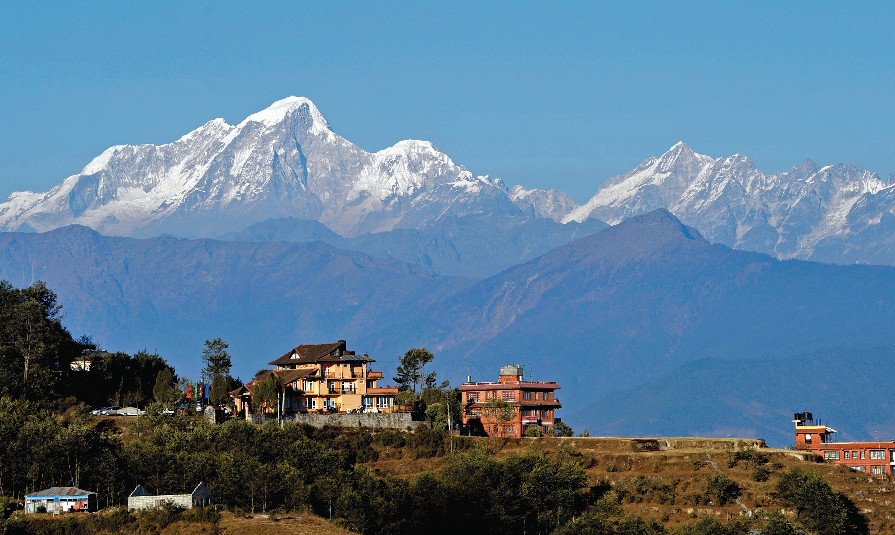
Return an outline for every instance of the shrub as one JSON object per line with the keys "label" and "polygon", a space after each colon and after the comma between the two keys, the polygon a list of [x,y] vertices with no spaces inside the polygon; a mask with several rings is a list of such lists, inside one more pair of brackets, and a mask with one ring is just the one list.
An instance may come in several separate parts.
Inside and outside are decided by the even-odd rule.
{"label": "shrub", "polygon": [[412,436],[410,440],[411,455],[413,459],[424,458],[429,458],[444,455],[445,432],[441,430],[423,428],[416,431]]}
{"label": "shrub", "polygon": [[798,521],[810,531],[825,535],[854,534],[865,534],[869,532],[867,520],[847,497],[834,491],[830,486],[816,471],[794,468],[781,473],[776,486],[777,492],[786,504],[796,507]]}
{"label": "shrub", "polygon": [[707,479],[705,489],[705,495],[713,500],[716,505],[721,506],[734,501],[739,497],[741,490],[738,484],[730,478],[722,474],[715,474]]}
{"label": "shrub", "polygon": [[764,466],[758,465],[753,468],[752,473],[752,479],[757,482],[764,482],[768,480],[770,474],[770,470]]}
{"label": "shrub", "polygon": [[563,422],[557,422],[554,427],[554,436],[559,437],[570,437],[574,436],[574,432],[572,428],[567,424]]}
{"label": "shrub", "polygon": [[0,496],[0,520],[4,520],[9,517],[13,509],[14,503],[12,498],[5,496]]}
{"label": "shrub", "polygon": [[376,434],[373,441],[377,446],[388,447],[401,448],[405,446],[407,441],[404,433],[391,430],[385,430]]}
{"label": "shrub", "polygon": [[535,425],[531,425],[526,428],[525,433],[525,437],[538,438],[543,436],[540,426]]}

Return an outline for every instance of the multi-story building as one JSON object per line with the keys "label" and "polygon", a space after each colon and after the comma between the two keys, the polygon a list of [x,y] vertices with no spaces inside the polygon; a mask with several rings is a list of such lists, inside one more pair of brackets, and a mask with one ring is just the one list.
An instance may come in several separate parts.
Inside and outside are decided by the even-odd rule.
{"label": "multi-story building", "polygon": [[[490,436],[521,437],[529,426],[540,426],[543,434],[552,434],[554,424],[558,421],[555,417],[555,410],[561,408],[559,400],[555,398],[554,391],[560,388],[556,382],[523,381],[523,368],[517,364],[500,367],[498,382],[467,382],[459,387],[464,405],[463,422],[467,429],[482,431]],[[512,409],[513,417],[507,420],[501,420],[487,408],[489,400],[501,400],[507,402]]]}
{"label": "multi-story building", "polygon": [[[376,382],[383,379],[382,373],[369,370],[369,363],[376,362],[366,354],[357,356],[354,351],[348,351],[344,339],[333,343],[300,345],[268,364],[276,367],[258,375],[255,379],[230,393],[234,400],[238,413],[248,415],[253,411],[251,399],[255,386],[274,374],[283,381],[285,388],[281,398],[281,410],[286,413],[327,411],[332,412],[343,412],[362,408],[366,411],[392,412],[394,408],[394,399],[398,391],[396,387],[379,387]],[[266,408],[267,412],[274,412],[273,408]]]}
{"label": "multi-story building", "polygon": [[794,414],[796,442],[796,448],[800,450],[809,450],[818,455],[823,457],[825,461],[848,466],[853,469],[874,475],[895,474],[895,441],[883,442],[836,442],[836,430],[822,424],[820,420],[814,420],[810,412]]}

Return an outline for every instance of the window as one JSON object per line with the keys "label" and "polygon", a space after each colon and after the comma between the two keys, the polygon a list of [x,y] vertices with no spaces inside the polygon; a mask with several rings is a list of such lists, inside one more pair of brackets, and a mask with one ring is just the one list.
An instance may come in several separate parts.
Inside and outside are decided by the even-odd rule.
{"label": "window", "polygon": [[377,407],[383,408],[385,407],[389,407],[390,405],[390,397],[386,396],[377,396]]}
{"label": "window", "polygon": [[805,437],[805,443],[807,444],[811,444],[812,440],[812,435],[810,434],[806,434]]}
{"label": "window", "polygon": [[302,390],[307,392],[313,390],[313,382],[309,380],[305,379],[302,382]]}
{"label": "window", "polygon": [[850,453],[849,451],[845,451],[844,454],[844,459],[846,460],[850,459]]}
{"label": "window", "polygon": [[851,453],[852,459],[858,459],[858,452],[856,451],[852,451]]}
{"label": "window", "polygon": [[540,398],[541,393],[539,392],[535,392],[535,400],[539,400]]}
{"label": "window", "polygon": [[502,397],[503,401],[513,401],[514,399],[514,392],[510,391],[506,391],[502,392]]}
{"label": "window", "polygon": [[373,396],[363,396],[362,401],[363,399],[363,406],[366,408],[372,408],[374,405],[374,401]]}
{"label": "window", "polygon": [[885,454],[884,450],[870,450],[870,454],[869,458],[872,460],[881,460],[885,459]]}
{"label": "window", "polygon": [[315,398],[311,398],[313,399],[308,400],[308,408],[311,409],[316,409],[317,407],[317,399]]}
{"label": "window", "polygon": [[532,410],[528,409],[523,409],[521,410],[521,414],[523,417],[527,417],[532,416]]}
{"label": "window", "polygon": [[468,392],[467,395],[467,402],[475,403],[478,402],[479,398],[479,394],[476,392]]}
{"label": "window", "polygon": [[865,450],[862,450],[860,453],[860,459],[865,459],[865,454],[866,456]]}
{"label": "window", "polygon": [[531,400],[531,392],[523,392],[522,395],[522,399],[525,400]]}
{"label": "window", "polygon": [[512,435],[515,434],[515,425],[504,425],[503,428],[503,432],[504,436]]}
{"label": "window", "polygon": [[480,417],[481,415],[481,410],[479,409],[472,409],[474,410],[470,410],[468,414],[469,414],[470,417]]}
{"label": "window", "polygon": [[838,451],[824,451],[824,459],[827,460],[839,460],[840,456],[840,452]]}
{"label": "window", "polygon": [[329,393],[333,394],[336,393],[336,388],[335,381],[328,381],[328,387]]}
{"label": "window", "polygon": [[291,398],[286,397],[284,401],[284,408],[286,409],[290,409],[291,407]]}
{"label": "window", "polygon": [[871,466],[871,474],[876,475],[881,475],[885,473],[884,468],[884,466]]}
{"label": "window", "polygon": [[549,411],[547,410],[541,410],[541,417],[542,419],[546,419],[549,418]]}

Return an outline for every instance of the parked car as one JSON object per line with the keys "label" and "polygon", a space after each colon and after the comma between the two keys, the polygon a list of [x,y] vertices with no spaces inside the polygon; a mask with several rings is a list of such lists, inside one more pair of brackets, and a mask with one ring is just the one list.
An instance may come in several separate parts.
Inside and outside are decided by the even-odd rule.
{"label": "parked car", "polygon": [[146,412],[135,407],[126,407],[118,410],[116,415],[127,416],[138,416]]}
{"label": "parked car", "polygon": [[117,415],[121,407],[117,406],[113,406],[109,407],[104,407],[96,409],[90,412],[93,415],[99,415],[106,416]]}

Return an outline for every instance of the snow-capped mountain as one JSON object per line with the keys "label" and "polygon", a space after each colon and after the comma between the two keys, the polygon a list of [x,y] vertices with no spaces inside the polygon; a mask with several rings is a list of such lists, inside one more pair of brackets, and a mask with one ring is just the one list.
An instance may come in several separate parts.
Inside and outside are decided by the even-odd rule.
{"label": "snow-capped mountain", "polygon": [[564,199],[551,208],[533,208],[565,194],[531,192],[529,201],[512,198],[501,181],[475,175],[458,165],[430,142],[409,140],[370,154],[334,133],[316,106],[306,98],[288,97],[232,126],[217,118],[169,145],[112,146],[87,165],[78,175],[71,176],[47,193],[15,192],[0,207],[0,230],[48,230],[74,223],[88,226],[108,235],[147,236],[165,232],[185,236],[214,236],[278,216],[317,220],[344,236],[402,228],[416,228],[443,217],[476,214],[503,214],[524,217],[561,217],[560,206],[572,206]]}
{"label": "snow-capped mountain", "polygon": [[819,166],[808,160],[786,172],[768,175],[755,168],[750,158],[740,154],[718,159],[694,153],[685,143],[678,143],[661,157],[648,159],[631,172],[614,177],[603,184],[589,202],[571,211],[562,221],[581,221],[591,216],[613,224],[657,208],[666,208],[687,224],[698,229],[708,240],[744,250],[762,252],[781,258],[796,258],[842,263],[895,263],[895,184],[882,181],[875,173],[850,165]]}

